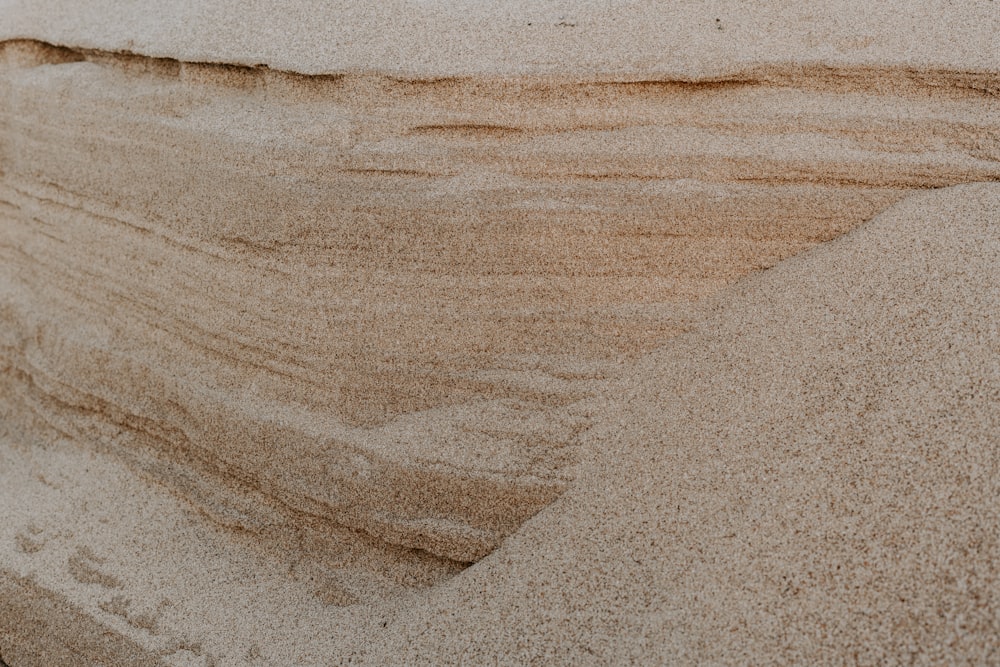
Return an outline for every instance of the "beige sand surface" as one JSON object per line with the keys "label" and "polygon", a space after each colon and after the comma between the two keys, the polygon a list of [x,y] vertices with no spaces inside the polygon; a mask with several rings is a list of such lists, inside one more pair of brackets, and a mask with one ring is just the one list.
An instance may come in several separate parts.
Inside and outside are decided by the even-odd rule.
{"label": "beige sand surface", "polygon": [[404,75],[437,77],[460,74],[569,74],[647,79],[701,77],[732,73],[748,66],[772,63],[816,63],[840,65],[908,66],[996,72],[1000,65],[1000,20],[994,0],[921,0],[917,2],[866,2],[862,0],[689,0],[678,2],[655,0],[504,0],[498,3],[475,0],[297,0],[277,7],[271,2],[224,0],[134,0],[124,4],[115,0],[91,0],[84,4],[62,0],[1,0],[0,39],[32,38],[63,45],[140,53],[192,61],[256,64],[310,74],[349,71],[378,71]]}
{"label": "beige sand surface", "polygon": [[996,662],[998,363],[998,185],[953,185],[1000,180],[1000,11],[989,2],[864,6],[859,3],[378,3],[297,3],[280,12],[256,3],[87,4],[6,2],[0,9],[0,193],[0,603],[0,659],[10,664],[336,664],[723,662]]}

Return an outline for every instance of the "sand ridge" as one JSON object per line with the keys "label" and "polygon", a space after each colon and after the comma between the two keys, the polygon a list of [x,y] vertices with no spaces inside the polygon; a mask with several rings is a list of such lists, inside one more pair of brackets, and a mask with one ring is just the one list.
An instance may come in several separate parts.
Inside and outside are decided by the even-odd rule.
{"label": "sand ridge", "polygon": [[643,360],[615,391],[590,404],[599,422],[586,436],[588,461],[576,485],[551,510],[539,515],[498,552],[441,592],[431,609],[408,617],[374,660],[476,662],[501,652],[512,663],[650,664],[843,663],[991,664],[997,659],[1000,541],[997,430],[1000,425],[1000,333],[996,321],[1000,251],[1000,187],[982,183],[911,197],[845,237],[798,256],[725,292],[695,331],[675,339]]}

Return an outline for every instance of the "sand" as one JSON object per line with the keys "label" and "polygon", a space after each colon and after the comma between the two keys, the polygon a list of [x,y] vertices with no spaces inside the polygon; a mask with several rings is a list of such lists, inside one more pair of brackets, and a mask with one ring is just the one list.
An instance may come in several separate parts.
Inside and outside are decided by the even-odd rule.
{"label": "sand", "polygon": [[713,0],[694,2],[574,0],[481,2],[474,0],[384,0],[375,4],[344,0],[301,0],[283,5],[279,12],[268,2],[172,0],[168,2],[93,0],[83,7],[61,0],[4,0],[0,7],[0,39],[33,38],[61,45],[140,53],[190,61],[259,65],[309,74],[376,71],[415,77],[497,74],[574,74],[638,79],[699,78],[723,75],[761,64],[798,64],[907,66],[995,72],[1000,63],[996,40],[1000,22],[993,0],[922,0],[918,3],[872,3],[859,0],[746,2],[741,0]]}
{"label": "sand", "polygon": [[864,10],[847,3],[771,8],[745,3],[668,9],[657,5],[546,7],[444,3],[298,5],[279,15],[262,6],[166,4],[120,11],[6,2],[0,30],[0,190],[0,509],[0,660],[10,664],[286,664],[996,662],[997,504],[998,361],[997,284],[1000,159],[996,9],[989,3]]}

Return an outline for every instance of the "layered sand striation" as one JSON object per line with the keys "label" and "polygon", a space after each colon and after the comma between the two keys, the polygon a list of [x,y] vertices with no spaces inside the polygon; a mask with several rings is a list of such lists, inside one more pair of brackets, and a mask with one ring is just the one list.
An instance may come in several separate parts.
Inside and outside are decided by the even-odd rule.
{"label": "layered sand striation", "polygon": [[566,488],[573,440],[588,423],[563,408],[589,395],[629,360],[685,329],[684,306],[747,274],[842,233],[913,189],[1000,178],[992,78],[969,74],[910,70],[762,69],[744,76],[696,82],[579,80],[524,78],[400,80],[370,75],[309,78],[287,73],[72,50],[33,42],[8,42],[5,48],[3,146],[5,381],[30,418],[115,453],[172,485],[226,525],[260,533],[291,523],[323,523],[459,562],[475,561]]}

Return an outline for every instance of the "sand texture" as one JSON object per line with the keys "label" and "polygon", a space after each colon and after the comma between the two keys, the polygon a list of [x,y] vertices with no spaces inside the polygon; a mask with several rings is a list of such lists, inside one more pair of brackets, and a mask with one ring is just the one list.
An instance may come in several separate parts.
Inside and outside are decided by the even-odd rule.
{"label": "sand texture", "polygon": [[[257,33],[256,4],[226,35],[201,33],[238,10],[218,1],[202,22],[180,1],[110,20],[111,4],[56,12],[63,3],[0,2],[0,208],[0,663],[136,665],[517,664],[998,663],[1000,655],[1000,100],[1000,8],[981,2],[947,16],[931,2],[899,19],[913,44],[877,28],[883,9],[836,22],[807,2],[812,18],[723,2],[707,14],[632,4],[615,36],[637,22],[670,27],[605,49],[608,8],[506,8],[394,2],[363,12],[352,2],[311,9],[316,26],[292,44],[283,30],[310,15],[305,2]],[[656,50],[663,38],[710,16],[710,37],[690,32],[686,50]],[[413,11],[412,24],[362,40],[392,9]],[[549,43],[521,24],[560,9]],[[450,46],[435,50],[410,36],[422,28]]]}
{"label": "sand texture", "polygon": [[635,79],[706,78],[730,74],[756,65],[789,64],[908,66],[935,69],[994,72],[1000,69],[1000,15],[993,0],[919,0],[915,2],[871,2],[864,0],[505,0],[494,2],[478,0],[296,0],[277,7],[272,2],[229,0],[88,0],[85,4],[61,0],[0,0],[0,39],[29,38],[66,46],[176,58],[184,61],[258,65],[307,74],[376,71],[410,77],[509,74],[571,74]]}

